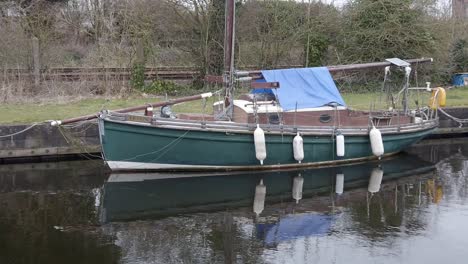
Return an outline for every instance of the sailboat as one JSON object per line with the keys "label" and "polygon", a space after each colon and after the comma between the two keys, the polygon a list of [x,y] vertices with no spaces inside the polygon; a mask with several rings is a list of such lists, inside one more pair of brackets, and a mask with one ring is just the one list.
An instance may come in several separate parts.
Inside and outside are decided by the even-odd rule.
{"label": "sailboat", "polygon": [[[282,168],[335,165],[377,159],[395,154],[425,137],[438,127],[437,107],[445,103],[445,92],[442,88],[418,87],[409,87],[411,64],[430,63],[432,59],[401,60],[394,57],[383,62],[323,67],[254,71],[237,71],[234,66],[234,0],[227,0],[226,5],[226,24],[224,64],[225,72],[222,77],[208,76],[206,80],[224,83],[221,99],[213,104],[213,115],[199,114],[173,114],[168,105],[194,100],[205,100],[215,94],[209,93],[167,101],[157,105],[161,107],[159,114],[154,114],[154,105],[149,105],[144,114],[124,113],[129,111],[102,111],[99,116],[99,130],[104,159],[113,171],[134,171],[161,170],[172,171],[223,170],[227,171],[242,170],[267,170]],[[366,68],[384,68],[386,76],[391,70],[396,69],[404,73],[406,82],[398,96],[402,103],[402,109],[391,107],[382,110],[360,111],[350,109],[343,100],[330,73]],[[414,109],[408,107],[408,93],[409,89],[422,89],[432,92],[431,105]],[[253,91],[249,94],[238,97],[234,95],[237,82],[248,82]]]}

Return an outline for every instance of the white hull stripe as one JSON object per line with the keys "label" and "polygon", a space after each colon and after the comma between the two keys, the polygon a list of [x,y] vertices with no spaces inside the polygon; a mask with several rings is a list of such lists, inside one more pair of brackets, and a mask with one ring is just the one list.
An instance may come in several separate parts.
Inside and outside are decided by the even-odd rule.
{"label": "white hull stripe", "polygon": [[[175,164],[153,163],[134,162],[122,161],[106,161],[112,171],[172,171],[170,170],[179,171],[234,171],[257,170],[268,170],[292,168],[309,167],[330,166],[373,160],[378,158],[375,156],[371,156],[367,157],[349,159],[329,161],[316,162],[287,164],[269,165],[260,165],[238,166],[227,166],[205,165],[193,165]],[[384,157],[390,156],[397,153],[393,153],[385,154]]]}

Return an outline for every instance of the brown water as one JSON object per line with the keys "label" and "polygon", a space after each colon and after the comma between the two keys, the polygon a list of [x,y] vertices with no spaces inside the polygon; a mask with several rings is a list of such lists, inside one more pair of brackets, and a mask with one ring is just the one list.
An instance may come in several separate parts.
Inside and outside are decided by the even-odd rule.
{"label": "brown water", "polygon": [[[208,177],[180,178],[168,174],[122,175],[109,175],[100,161],[83,161],[0,166],[0,263],[281,263],[466,263],[468,258],[468,185],[466,175],[468,171],[468,143],[464,139],[428,142],[409,151],[412,155],[402,155],[386,161],[336,168],[281,172],[247,173],[236,175],[212,175]],[[383,180],[378,179],[383,172]]]}

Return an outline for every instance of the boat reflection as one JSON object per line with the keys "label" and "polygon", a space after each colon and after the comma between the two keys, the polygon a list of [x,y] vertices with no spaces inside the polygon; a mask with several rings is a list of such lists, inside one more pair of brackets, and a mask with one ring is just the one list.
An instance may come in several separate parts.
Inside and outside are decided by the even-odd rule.
{"label": "boat reflection", "polygon": [[[108,180],[104,185],[101,218],[101,222],[124,221],[138,219],[159,218],[176,214],[193,213],[222,210],[241,207],[252,206],[253,215],[261,218],[270,203],[289,202],[294,205],[294,214],[316,211],[317,208],[310,208],[302,206],[303,199],[319,195],[332,194],[337,198],[333,200],[347,199],[342,195],[352,189],[367,186],[370,193],[377,193],[385,182],[408,176],[430,172],[435,168],[433,164],[422,160],[416,156],[404,154],[378,162],[371,162],[338,167],[319,168],[304,170],[296,170],[265,172],[226,173],[208,174],[172,174],[168,173],[136,174],[111,174]],[[297,216],[291,216],[293,225],[297,225]],[[314,216],[305,214],[303,219],[310,219]]]}

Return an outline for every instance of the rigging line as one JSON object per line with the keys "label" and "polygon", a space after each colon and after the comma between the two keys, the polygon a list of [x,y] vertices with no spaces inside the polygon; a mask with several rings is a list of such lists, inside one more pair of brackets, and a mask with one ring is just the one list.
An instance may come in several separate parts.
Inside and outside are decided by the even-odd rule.
{"label": "rigging line", "polygon": [[5,138],[12,137],[16,135],[18,135],[27,131],[40,124],[44,124],[46,122],[42,122],[38,123],[34,123],[30,126],[22,130],[11,134],[5,135],[1,135],[0,138]]}
{"label": "rigging line", "polygon": [[190,131],[188,130],[183,134],[169,143],[163,147],[155,151],[142,154],[137,155],[133,157],[127,159],[123,159],[122,161],[126,161],[133,160],[137,158],[149,155],[158,153],[169,147],[170,147],[170,145],[175,143],[176,141],[180,140],[187,135]]}
{"label": "rigging line", "polygon": [[333,128],[331,136],[332,144],[332,159],[335,160],[335,153],[336,145],[335,147],[336,141],[335,143],[336,139],[335,135],[336,131],[337,113],[337,105],[335,108],[334,114],[335,116],[333,120]]}
{"label": "rigging line", "polygon": [[[184,135],[182,135],[167,145],[164,147],[166,147],[173,143],[177,141],[177,143],[172,146],[165,151],[154,159],[153,159],[147,162],[149,163],[153,162],[157,160],[166,153],[180,142],[186,134],[188,134],[190,132],[189,130],[185,132]],[[144,164],[139,165],[135,166],[136,168],[141,167],[146,165]],[[161,149],[155,152],[156,153],[160,151],[164,149]],[[147,154],[142,154],[145,155]]]}
{"label": "rigging line", "polygon": [[216,113],[215,119],[220,119],[226,117],[231,121],[231,117],[230,119],[227,113],[229,112],[227,111],[230,111],[233,106],[231,105],[230,105],[227,107],[219,113],[217,115]]}
{"label": "rigging line", "polygon": [[68,138],[63,132],[61,128],[59,126],[58,130],[62,136],[65,140],[67,144],[70,144],[70,142]]}
{"label": "rigging line", "polygon": [[74,124],[69,124],[61,125],[61,127],[70,128],[75,128],[86,124],[90,124],[90,126],[95,122],[91,121],[90,123],[90,120],[86,120],[84,121],[79,121]]}
{"label": "rigging line", "polygon": [[68,144],[77,147],[82,152],[77,154],[84,157],[87,159],[92,160],[88,157],[101,158],[103,157],[101,156],[95,155],[90,153],[87,148],[82,145],[80,140],[76,139],[73,138],[73,135],[69,135],[69,136],[66,135],[67,133],[62,127],[58,127],[58,130],[67,143]]}
{"label": "rigging line", "polygon": [[[62,126],[60,127],[65,128],[69,130],[68,132],[71,134],[80,134],[87,131],[92,128],[93,128],[95,123],[84,121],[86,122],[80,122],[79,124],[72,126]],[[73,131],[71,130],[79,127],[84,127],[80,130],[76,131]]]}
{"label": "rigging line", "polygon": [[457,122],[461,125],[464,123],[468,123],[468,119],[461,119],[453,116],[444,111],[442,108],[438,108],[439,111],[451,119]]}
{"label": "rigging line", "polygon": [[159,160],[159,158],[160,158],[173,148],[179,143],[181,142],[179,141],[182,141],[184,135],[188,134],[189,131],[185,131],[187,132],[182,136],[178,138],[176,142],[174,142],[174,144],[166,149],[165,151],[160,154],[154,159],[149,162],[153,162]]}
{"label": "rigging line", "polygon": [[275,99],[273,105],[274,106],[276,106],[276,114],[278,118],[279,122],[279,124],[281,131],[281,141],[284,142],[284,133],[283,128],[284,122],[282,113],[282,111],[280,115],[279,107],[281,107],[281,106],[277,97],[277,90],[275,87],[274,92]]}

